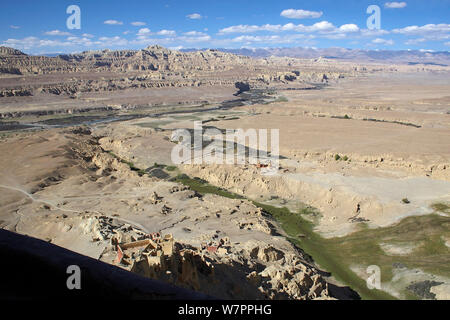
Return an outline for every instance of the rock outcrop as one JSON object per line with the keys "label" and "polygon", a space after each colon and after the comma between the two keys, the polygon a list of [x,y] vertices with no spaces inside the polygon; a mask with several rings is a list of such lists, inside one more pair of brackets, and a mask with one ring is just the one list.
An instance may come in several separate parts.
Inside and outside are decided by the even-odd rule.
{"label": "rock outcrop", "polygon": [[[245,84],[245,87],[238,87],[240,93],[250,88],[265,88],[269,86],[291,86],[310,87],[312,82],[319,83],[330,80],[336,80],[349,74],[345,71],[322,67],[317,70],[295,70],[301,61],[293,59],[256,59],[215,50],[188,52],[173,51],[156,45],[140,50],[116,50],[88,51],[76,54],[68,54],[55,57],[31,56],[11,48],[0,47],[0,75],[25,76],[19,81],[0,89],[0,97],[38,94],[66,95],[77,99],[79,94],[134,89],[213,86],[233,87],[237,84]],[[26,84],[29,75],[45,75],[47,80]]]}
{"label": "rock outcrop", "polygon": [[[327,283],[314,267],[307,266],[297,255],[277,249],[272,246],[259,241],[251,241],[242,246],[232,245],[227,237],[213,243],[205,243],[200,249],[175,241],[170,233],[162,236],[158,233],[147,235],[134,229],[130,226],[120,231],[113,230],[114,236],[110,237],[111,246],[105,250],[101,257],[102,261],[114,264],[145,277],[162,281],[224,299],[331,299]],[[130,231],[135,235],[129,236]]]}

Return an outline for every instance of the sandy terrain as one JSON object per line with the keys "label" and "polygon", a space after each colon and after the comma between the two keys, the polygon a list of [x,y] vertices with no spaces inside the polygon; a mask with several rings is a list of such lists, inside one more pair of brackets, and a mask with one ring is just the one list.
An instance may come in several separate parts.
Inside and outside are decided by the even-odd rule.
{"label": "sandy terrain", "polygon": [[[319,208],[324,215],[317,230],[343,235],[348,228],[345,221],[355,215],[357,206],[361,208],[358,217],[368,219],[375,227],[388,225],[410,214],[423,214],[433,211],[428,208],[431,203],[450,200],[450,135],[447,97],[442,92],[442,78],[438,78],[437,83],[430,82],[429,86],[423,85],[408,96],[399,94],[397,88],[391,89],[398,95],[389,102],[390,109],[399,110],[394,116],[390,111],[368,110],[357,111],[359,119],[351,112],[346,113],[353,119],[338,119],[329,117],[347,112],[336,106],[326,108],[329,116],[317,117],[314,113],[327,114],[322,112],[325,107],[305,106],[313,94],[308,93],[305,99],[300,95],[286,103],[257,107],[258,115],[241,117],[237,120],[213,122],[215,127],[222,128],[280,128],[280,154],[290,159],[280,161],[282,168],[278,177],[263,178],[251,175],[251,170],[235,169],[231,167],[187,168],[189,172],[214,183],[238,190],[251,197],[262,194],[266,197],[273,195],[292,201],[299,200]],[[373,90],[363,99],[365,104],[380,105],[381,101],[375,100],[373,92],[384,90],[388,96],[383,77],[372,80]],[[427,109],[423,104],[417,107],[416,102],[426,96],[430,96],[434,89],[441,104],[438,111],[430,105]],[[420,124],[421,128],[395,123],[363,121],[361,112],[368,117],[389,121],[410,122]],[[364,91],[364,87],[350,90],[344,86],[329,91],[342,90],[337,105],[358,90]],[[319,98],[337,94],[322,90]],[[401,202],[405,197],[411,202],[407,205]],[[340,155],[340,160],[336,162],[335,155]],[[264,182],[264,178],[276,182]],[[400,112],[404,117],[398,119]],[[344,156],[349,160],[343,161]]]}
{"label": "sandy terrain", "polygon": [[[308,257],[299,252],[277,231],[277,227],[268,219],[262,215],[262,211],[247,200],[234,200],[214,195],[200,195],[180,184],[146,176],[142,177],[99,147],[95,139],[84,133],[74,133],[69,130],[50,130],[45,132],[45,138],[38,134],[22,134],[8,138],[0,144],[2,168],[12,163],[17,163],[9,171],[3,170],[1,174],[0,222],[2,228],[43,239],[55,244],[98,259],[110,245],[109,240],[113,234],[102,226],[102,219],[107,218],[138,229],[147,234],[158,232],[172,234],[177,241],[190,248],[200,248],[202,244],[220,238],[230,239],[230,251],[224,256],[212,255],[209,259],[218,264],[217,277],[225,266],[244,262],[245,270],[228,268],[237,278],[230,278],[223,281],[224,288],[218,286],[194,288],[217,297],[232,298],[295,298],[302,299],[329,298],[328,286]],[[298,286],[288,285],[287,275],[298,277]],[[269,282],[260,279],[256,274],[249,276],[255,269],[255,263],[260,271]],[[238,281],[249,281],[247,291],[239,291]],[[278,275],[279,271],[286,269],[286,275]],[[232,291],[225,286],[233,286]],[[14,148],[21,148],[20,152]],[[260,285],[265,289],[258,289]]]}
{"label": "sandy terrain", "polygon": [[[233,69],[223,71],[225,82],[221,84],[216,73],[166,73],[167,78],[136,80],[140,72],[47,74],[0,78],[0,88],[7,90],[17,87],[16,83],[35,89],[33,96],[0,97],[1,112],[9,118],[27,123],[51,118],[56,110],[60,118],[92,108],[98,118],[114,112],[120,115],[140,115],[132,120],[107,123],[89,123],[90,130],[52,129],[17,133],[5,132],[0,143],[0,227],[40,238],[98,259],[110,244],[100,231],[100,217],[107,217],[149,233],[159,231],[172,234],[177,241],[195,247],[218,237],[229,237],[233,247],[230,256],[216,261],[262,263],[248,253],[273,247],[298,260],[305,268],[288,271],[291,258],[264,261],[265,277],[287,280],[289,272],[320,276],[318,268],[286,239],[280,227],[250,200],[298,211],[308,205],[318,210],[317,216],[307,218],[314,222],[314,230],[326,238],[344,237],[364,226],[375,228],[390,226],[409,216],[426,215],[434,213],[433,204],[450,202],[450,79],[446,68],[432,68],[429,73],[400,66],[395,72],[389,67],[380,71],[356,72],[352,66],[293,61],[300,64],[282,68],[278,75],[276,64],[287,61],[267,61],[268,74],[259,64],[246,71],[245,80],[275,90],[273,103],[260,103],[230,108],[213,109],[225,100],[237,100],[235,82],[239,74]],[[193,121],[208,121],[207,125],[221,129],[280,129],[281,168],[275,176],[263,176],[255,165],[181,165],[172,172],[202,179],[213,185],[241,195],[247,199],[231,199],[211,194],[201,195],[178,183],[169,180],[171,172],[159,170],[157,175],[146,174],[158,169],[157,164],[172,165],[171,152],[175,145],[170,139],[173,130],[180,128],[193,129]],[[429,281],[433,275],[415,279],[411,270],[398,272],[387,291],[392,293],[403,291],[413,281]],[[283,291],[291,298],[330,298],[325,286],[316,294],[316,284],[308,286],[309,293],[292,290],[283,282]],[[408,256],[419,244],[397,245],[383,242],[379,248],[388,256]],[[438,297],[445,297],[447,280],[441,277],[443,284],[431,286]],[[305,77],[287,81],[296,67],[304,67]],[[133,80],[161,87],[135,88]],[[204,105],[205,112],[187,112],[185,108]],[[69,94],[77,85],[87,90]],[[285,277],[275,273],[280,268],[286,270]],[[276,297],[268,288],[265,297]],[[57,94],[44,92],[48,89],[59,90]],[[29,114],[30,110],[43,115]],[[199,85],[198,78],[206,82]],[[184,85],[188,78],[192,83]]]}
{"label": "sandy terrain", "polygon": [[[389,225],[407,216],[431,213],[431,203],[450,201],[450,146],[449,115],[444,112],[448,106],[442,91],[443,78],[437,77],[436,83],[430,81],[428,86],[421,85],[422,91],[417,87],[414,96],[401,95],[395,87],[396,99],[389,103],[390,109],[403,111],[357,110],[372,118],[400,123],[367,121],[350,114],[352,119],[331,118],[348,111],[337,106],[328,108],[328,115],[316,116],[316,105],[307,106],[305,100],[321,99],[328,95],[336,96],[335,91],[341,90],[339,101],[349,99],[345,95],[362,94],[365,87],[348,89],[348,83],[311,94],[298,93],[288,102],[238,108],[229,113],[221,113],[231,119],[215,121],[207,124],[219,128],[251,128],[280,129],[280,154],[287,158],[281,160],[281,169],[276,177],[262,177],[255,167],[218,165],[182,166],[185,172],[253,199],[268,199],[274,196],[284,199],[290,208],[297,210],[299,201],[318,208],[323,214],[316,229],[328,236],[344,235],[353,229],[355,221],[366,221],[372,227]],[[108,127],[98,134],[110,137],[100,140],[105,148],[133,161],[141,168],[150,167],[154,162],[170,164],[171,143],[167,140],[174,128],[193,128],[193,120],[205,120],[217,117],[220,113],[206,113],[176,117],[160,117],[156,119],[142,119]],[[425,110],[423,105],[416,109],[416,102],[434,91],[442,103],[440,111]],[[373,92],[387,90],[383,77],[372,78]],[[375,100],[376,94],[372,93],[361,99],[362,103],[377,105],[382,102]],[[153,139],[149,141],[145,128],[158,127],[167,130],[152,135]],[[405,125],[399,122],[417,123],[420,127]],[[256,110],[256,114],[248,114],[249,110]],[[401,113],[405,118],[396,118]],[[404,203],[402,199],[408,199],[409,203]],[[336,161],[336,153],[341,158]],[[411,110],[405,111],[409,105]]]}

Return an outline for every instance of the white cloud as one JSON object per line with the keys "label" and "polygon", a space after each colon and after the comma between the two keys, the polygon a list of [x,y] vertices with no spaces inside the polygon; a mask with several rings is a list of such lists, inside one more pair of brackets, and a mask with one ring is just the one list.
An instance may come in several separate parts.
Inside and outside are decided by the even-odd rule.
{"label": "white cloud", "polygon": [[392,32],[400,34],[411,35],[429,34],[432,33],[436,34],[437,33],[450,33],[450,24],[426,24],[428,25],[420,26],[410,26],[399,29],[394,29]]}
{"label": "white cloud", "polygon": [[147,24],[144,22],[137,21],[135,22],[131,22],[131,25],[136,26],[144,26]]}
{"label": "white cloud", "polygon": [[188,37],[184,36],[178,37],[173,40],[180,41],[190,43],[205,42],[209,42],[211,39],[212,38],[208,35],[204,35],[202,36]]}
{"label": "white cloud", "polygon": [[380,36],[385,35],[390,33],[389,31],[381,29],[371,29],[373,30],[367,29],[363,29],[359,31],[363,37],[369,37]]}
{"label": "white cloud", "polygon": [[169,47],[179,46],[183,43],[185,44],[189,44],[189,47],[192,47],[192,44],[201,43],[209,43],[212,39],[208,34],[203,36],[180,36],[160,38],[151,38],[147,36],[138,36],[137,39],[128,42],[133,45],[147,46],[150,44],[157,44]]}
{"label": "white cloud", "polygon": [[[322,38],[335,40],[348,38],[377,37],[390,33],[385,30],[373,30],[361,29],[355,24],[345,24],[338,27],[327,21],[321,21],[309,26],[298,24],[288,23],[284,25],[272,25],[268,24],[264,25],[240,25],[232,26],[219,30],[219,35],[226,35],[236,33],[246,34],[259,32],[290,33],[295,32],[297,34],[280,37],[280,43],[291,43],[291,40],[297,35],[308,35],[308,38]],[[271,38],[258,37],[250,38],[238,37],[233,40],[237,41],[241,39],[247,39],[247,41],[258,41],[258,39],[264,39],[270,41],[274,40]]]}
{"label": "white cloud", "polygon": [[415,45],[428,41],[424,38],[420,38],[416,39],[411,39],[404,42],[406,46],[407,45]]}
{"label": "white cloud", "polygon": [[191,31],[183,33],[184,35],[189,36],[205,36],[206,34],[202,32],[196,31]]}
{"label": "white cloud", "polygon": [[360,30],[358,26],[354,24],[343,24],[339,29],[340,31],[345,32],[353,33],[354,32],[358,32]]}
{"label": "white cloud", "polygon": [[331,30],[335,28],[333,24],[327,21],[320,21],[322,22],[315,23],[310,29],[311,32],[318,31],[322,31]]}
{"label": "white cloud", "polygon": [[101,37],[100,36],[99,41],[94,42],[94,44],[102,48],[120,47],[124,47],[128,45],[129,43],[127,40],[118,36],[113,36],[115,37]]}
{"label": "white cloud", "polygon": [[70,36],[71,34],[71,33],[58,30],[51,30],[53,31],[48,31],[44,33],[45,35],[56,36]]}
{"label": "white cloud", "polygon": [[395,29],[391,31],[394,33],[399,34],[407,36],[419,36],[427,41],[441,41],[450,39],[450,24],[428,24],[421,26],[409,26],[399,29]]}
{"label": "white cloud", "polygon": [[202,16],[198,13],[192,13],[194,14],[190,14],[186,16],[186,17],[190,19],[195,19],[193,20],[198,19],[202,19]]}
{"label": "white cloud", "polygon": [[220,29],[219,32],[220,34],[239,33],[252,33],[257,31],[261,31],[263,30],[262,27],[254,25],[234,25],[236,26],[231,26],[226,28]]}
{"label": "white cloud", "polygon": [[172,36],[176,35],[176,32],[173,30],[161,30],[157,32],[157,35],[168,36]]}
{"label": "white cloud", "polygon": [[93,46],[94,42],[90,39],[86,37],[82,37],[82,38],[75,36],[71,36],[67,38],[66,39],[65,46],[78,46],[89,47]]}
{"label": "white cloud", "polygon": [[385,6],[385,8],[395,9],[404,8],[408,5],[407,4],[406,2],[386,2],[384,6]]}
{"label": "white cloud", "polygon": [[148,28],[142,28],[138,31],[137,35],[149,35],[151,32],[152,31]]}
{"label": "white cloud", "polygon": [[390,39],[391,40],[388,40],[380,38],[375,38],[377,39],[372,40],[372,43],[376,44],[385,45],[389,45],[389,46],[394,44],[394,41]]}
{"label": "white cloud", "polygon": [[300,10],[292,9],[286,9],[281,12],[280,16],[286,17],[287,18],[296,19],[315,18],[320,18],[323,14],[323,12],[319,12],[303,10],[299,9]]}
{"label": "white cloud", "polygon": [[254,42],[264,42],[278,40],[280,39],[280,37],[275,35],[273,36],[254,36],[242,35],[244,36],[239,36],[231,40],[234,42],[247,42],[245,43]]}
{"label": "white cloud", "polygon": [[240,25],[232,26],[219,30],[219,34],[242,33],[252,33],[261,31],[276,32],[290,31],[303,32],[320,32],[331,31],[337,28],[333,24],[327,21],[321,21],[310,26],[306,26],[302,24],[297,25],[290,23],[283,25],[275,25],[267,24],[259,26],[257,25]]}
{"label": "white cloud", "polygon": [[28,50],[34,48],[47,47],[66,46],[70,44],[70,42],[68,42],[57,40],[52,40],[40,39],[36,37],[27,37],[22,39],[8,39],[0,44],[2,46],[12,47],[21,50]]}
{"label": "white cloud", "polygon": [[112,25],[123,25],[123,22],[115,20],[107,20],[103,22],[105,23],[103,24]]}
{"label": "white cloud", "polygon": [[253,43],[262,43],[267,44],[265,43],[276,44],[294,44],[299,45],[301,40],[301,45],[305,45],[312,42],[310,41],[316,37],[314,35],[296,34],[287,34],[289,35],[278,36],[280,35],[261,36],[257,36],[243,35],[230,39],[226,39],[222,41],[223,44],[232,43],[242,43],[246,45],[250,45]]}
{"label": "white cloud", "polygon": [[[392,30],[376,30],[360,29],[358,25],[351,23],[336,26],[331,22],[319,20],[309,25],[289,23],[284,24],[240,25],[233,25],[219,30],[218,34],[224,37],[212,37],[206,33],[207,29],[199,28],[200,31],[192,30],[178,34],[175,30],[166,30],[152,31],[147,27],[137,28],[133,31],[117,32],[122,36],[100,37],[85,33],[80,36],[75,36],[68,32],[57,30],[45,32],[46,36],[67,36],[55,38],[43,39],[32,37],[21,39],[10,39],[3,41],[3,45],[9,46],[24,50],[34,49],[38,51],[54,52],[58,50],[74,52],[70,50],[85,50],[111,48],[111,49],[145,47],[151,44],[158,44],[166,47],[181,48],[227,47],[250,46],[254,43],[256,47],[269,46],[281,47],[282,43],[294,46],[313,46],[319,43],[319,39],[329,39],[334,40],[345,39],[349,41],[358,40],[362,43],[368,43],[368,46],[381,48],[394,45],[395,43],[388,34],[394,34],[401,35],[403,39],[395,40],[403,45],[410,46],[417,45],[431,41],[440,41],[441,46],[449,46],[450,40],[450,24],[431,24],[420,26],[409,26]],[[106,20],[106,24],[119,25],[123,22],[114,20]],[[130,25],[139,26],[145,26],[144,22],[135,21]],[[129,34],[126,38],[122,38],[123,34]],[[190,17],[195,20],[199,17]]]}
{"label": "white cloud", "polygon": [[11,25],[10,24],[10,28],[13,29],[19,29],[20,27],[21,26]]}

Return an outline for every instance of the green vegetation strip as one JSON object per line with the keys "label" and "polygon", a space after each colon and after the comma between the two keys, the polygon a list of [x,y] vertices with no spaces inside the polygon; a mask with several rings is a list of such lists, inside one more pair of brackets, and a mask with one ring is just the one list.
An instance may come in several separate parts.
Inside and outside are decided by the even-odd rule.
{"label": "green vegetation strip", "polygon": [[[351,270],[351,266],[363,266],[376,265],[381,268],[381,282],[389,282],[392,278],[395,265],[403,265],[410,269],[419,268],[428,273],[449,277],[450,273],[450,257],[449,250],[445,243],[446,239],[450,239],[450,206],[441,202],[431,206],[437,213],[421,216],[414,216],[406,218],[392,226],[383,228],[369,229],[365,223],[359,223],[359,230],[344,237],[326,239],[313,231],[315,225],[304,217],[308,216],[313,218],[318,214],[314,208],[306,207],[295,213],[284,207],[281,208],[250,200],[273,218],[282,228],[286,234],[289,241],[312,257],[319,266],[333,275],[339,281],[349,286],[358,293],[364,299],[377,299],[386,300],[395,298],[384,291],[367,288],[366,282]],[[215,186],[211,185],[206,181],[199,178],[191,178],[185,174],[179,174],[178,167],[156,164],[151,168],[161,168],[165,170],[172,176],[171,180],[188,186],[193,190],[201,194],[214,194],[233,199],[245,199],[245,197]],[[413,245],[412,253],[404,255],[387,255],[380,246],[382,243],[399,247]],[[131,170],[136,171],[141,175],[148,173],[138,168],[131,162],[121,159],[110,151],[109,153],[129,166]],[[404,292],[406,298],[411,299],[419,298],[410,292]]]}
{"label": "green vegetation strip", "polygon": [[[391,281],[394,274],[395,265],[402,265],[410,269],[418,268],[431,274],[446,276],[450,276],[450,258],[449,249],[445,244],[444,237],[450,238],[450,217],[435,214],[407,217],[397,224],[387,227],[374,229],[362,228],[358,231],[344,237],[324,240],[329,245],[328,252],[331,256],[347,265],[357,261],[364,265],[378,265],[381,270],[382,282]],[[394,255],[385,253],[379,245],[383,243],[401,248],[410,246],[411,252],[401,255]],[[405,292],[408,298],[416,298],[411,293]]]}
{"label": "green vegetation strip", "polygon": [[[365,281],[360,278],[345,265],[336,254],[335,249],[337,246],[330,247],[330,241],[321,237],[313,231],[313,225],[299,214],[292,213],[286,208],[280,208],[254,201],[251,201],[256,205],[272,216],[280,225],[286,233],[289,241],[313,257],[314,261],[322,268],[331,273],[338,280],[348,285],[353,289],[358,292],[363,299],[395,299],[391,295],[379,290],[369,290]],[[245,199],[241,196],[223,189],[210,185],[206,181],[199,179],[193,179],[184,174],[178,176],[173,180],[188,186],[193,190],[201,194],[211,193],[234,199]],[[305,208],[302,213],[306,213]]]}
{"label": "green vegetation strip", "polygon": [[121,158],[115,154],[111,151],[107,151],[108,153],[122,163],[128,165],[131,170],[137,172],[139,176],[143,176],[146,172],[146,171],[135,166],[135,165],[133,162],[125,160]]}

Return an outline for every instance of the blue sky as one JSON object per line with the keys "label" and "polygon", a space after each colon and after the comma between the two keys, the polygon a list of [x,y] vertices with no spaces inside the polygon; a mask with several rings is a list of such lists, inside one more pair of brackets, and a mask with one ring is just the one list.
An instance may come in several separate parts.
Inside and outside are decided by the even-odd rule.
{"label": "blue sky", "polygon": [[[93,0],[72,1],[58,0],[22,0],[19,5],[14,1],[4,1],[0,13],[0,45],[13,47],[32,54],[66,52],[75,52],[98,49],[137,49],[156,44],[171,48],[204,48],[311,47],[338,47],[368,49],[415,49],[441,51],[450,51],[450,0],[408,0],[404,1],[348,0],[273,1],[233,0],[222,1],[212,0],[185,1],[171,0],[164,1],[144,0],[139,1]],[[81,29],[69,30],[66,25],[67,15],[66,8],[70,5],[79,5],[81,12]],[[381,29],[369,30],[366,22],[369,16],[366,12],[368,5],[378,5],[381,10]]]}

